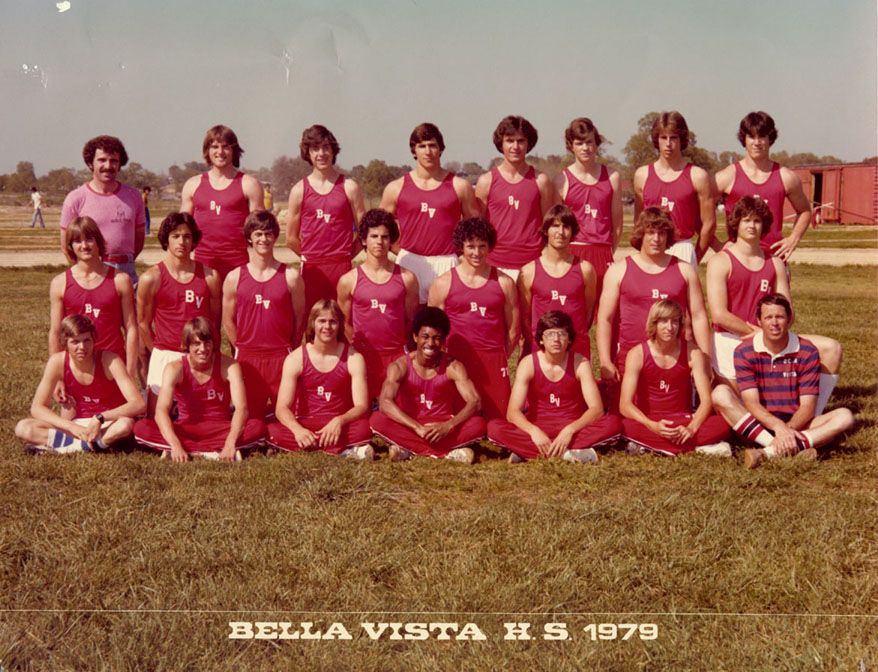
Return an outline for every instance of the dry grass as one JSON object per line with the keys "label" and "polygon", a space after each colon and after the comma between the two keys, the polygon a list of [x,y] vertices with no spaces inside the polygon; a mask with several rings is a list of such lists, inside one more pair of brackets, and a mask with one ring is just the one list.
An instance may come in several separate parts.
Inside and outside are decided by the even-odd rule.
{"label": "dry grass", "polygon": [[[0,596],[0,663],[6,670],[274,670],[278,669],[535,670],[822,670],[874,668],[878,654],[878,536],[876,532],[876,286],[874,269],[793,267],[801,330],[836,334],[846,347],[846,362],[835,401],[856,408],[860,429],[816,465],[780,461],[748,473],[735,460],[607,456],[596,469],[551,461],[511,467],[489,452],[474,467],[423,460],[402,464],[358,464],[324,455],[257,456],[236,467],[204,462],[175,466],[145,454],[26,458],[12,437],[13,422],[24,415],[45,356],[45,292],[53,270],[0,270],[0,307],[8,318],[0,327],[4,356],[0,386]],[[372,641],[358,625],[362,622],[476,622],[487,641]],[[353,640],[283,641],[229,640],[229,621],[307,621],[325,631],[335,620],[344,624]],[[660,633],[656,641],[592,641],[582,628],[591,623],[657,623]],[[531,622],[531,641],[504,641],[504,622]],[[568,624],[569,641],[544,641],[539,634],[549,621]]]}

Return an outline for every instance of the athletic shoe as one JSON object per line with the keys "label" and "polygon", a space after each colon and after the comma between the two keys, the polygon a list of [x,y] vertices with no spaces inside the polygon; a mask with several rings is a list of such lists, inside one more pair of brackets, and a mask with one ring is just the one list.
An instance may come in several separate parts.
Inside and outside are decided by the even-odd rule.
{"label": "athletic shoe", "polygon": [[747,469],[752,469],[757,467],[760,463],[764,455],[763,451],[760,449],[744,449],[744,464]]}
{"label": "athletic shoe", "polygon": [[388,449],[388,456],[392,462],[399,462],[411,459],[414,455],[411,451],[395,444],[391,444]]}
{"label": "athletic shoe", "polygon": [[46,446],[41,446],[34,444],[29,443],[24,445],[23,452],[26,455],[34,456],[43,455],[47,452]]}
{"label": "athletic shoe", "polygon": [[362,445],[351,447],[344,450],[340,455],[344,457],[353,458],[363,460],[371,461],[375,459],[374,448],[368,443]]}
{"label": "athletic shoe", "polygon": [[644,454],[647,452],[645,448],[639,444],[629,441],[624,444],[624,451],[627,456],[636,456]]}
{"label": "athletic shoe", "polygon": [[513,452],[508,459],[508,464],[517,464],[526,462],[526,460],[516,453]]}
{"label": "athletic shoe", "polygon": [[[220,452],[216,451],[212,451],[208,452],[195,452],[189,453],[191,458],[200,458],[212,461],[219,461],[220,457]],[[236,450],[234,461],[236,462],[240,462],[244,459],[240,450]]]}
{"label": "athletic shoe", "polygon": [[723,441],[714,444],[710,444],[696,447],[696,453],[707,455],[723,457],[732,457],[731,445],[727,442]]}
{"label": "athletic shoe", "polygon": [[811,448],[806,448],[808,449],[801,450],[793,457],[796,459],[802,461],[816,461],[818,457],[817,449]]}
{"label": "athletic shoe", "polygon": [[453,450],[446,454],[445,458],[467,464],[472,464],[474,461],[474,453],[472,449],[468,447],[462,447]]}
{"label": "athletic shoe", "polygon": [[562,456],[562,459],[566,461],[593,464],[597,464],[599,460],[597,452],[592,448],[588,448],[584,449],[567,449]]}

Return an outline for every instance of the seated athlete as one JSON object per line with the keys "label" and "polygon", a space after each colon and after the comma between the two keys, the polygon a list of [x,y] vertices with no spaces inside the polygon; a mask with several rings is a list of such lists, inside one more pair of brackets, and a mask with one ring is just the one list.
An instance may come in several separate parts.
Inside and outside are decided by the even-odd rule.
{"label": "seated athlete", "polygon": [[819,377],[819,358],[817,349],[808,341],[789,331],[792,312],[789,302],[781,294],[769,294],[758,301],[756,318],[761,330],[746,339],[735,349],[735,369],[740,398],[726,385],[718,385],[712,393],[713,405],[738,434],[761,447],[744,450],[744,464],[753,469],[765,458],[795,455],[801,459],[812,460],[817,459],[817,450],[854,426],[854,416],[848,408],[838,408],[820,415],[815,414]]}
{"label": "seated athlete", "polygon": [[[223,284],[222,320],[224,329],[242,369],[249,412],[255,419],[273,411],[277,398],[284,359],[301,341],[300,325],[304,326],[304,287],[298,271],[281,263],[275,258],[274,249],[280,230],[274,214],[267,210],[251,212],[245,221],[243,233],[249,248],[250,262],[229,272]],[[268,400],[272,402],[270,408],[265,407]]]}
{"label": "seated athlete", "polygon": [[488,264],[487,257],[497,241],[494,226],[484,219],[475,217],[462,220],[454,228],[453,245],[462,260],[460,265],[445,272],[430,287],[428,304],[446,311],[451,327],[447,345],[449,355],[463,363],[481,398],[483,416],[488,419],[505,417],[510,388],[507,359],[518,342],[520,332],[518,295],[514,282],[509,276]]}
{"label": "seated athlete", "polygon": [[309,315],[304,344],[288,355],[284,362],[275,415],[278,421],[268,424],[267,439],[268,445],[288,451],[315,450],[366,460],[374,460],[374,452],[370,444],[371,434],[367,413],[368,403],[365,360],[343,340],[343,314],[335,301],[322,299],[314,304]]}
{"label": "seated athlete", "polygon": [[596,272],[591,263],[574,255],[571,250],[571,240],[576,236],[579,225],[572,211],[566,205],[555,205],[545,214],[539,232],[544,245],[540,257],[524,266],[518,277],[518,289],[524,333],[529,342],[531,351],[535,350],[535,335],[537,322],[542,315],[551,310],[558,310],[569,315],[573,321],[576,337],[572,345],[572,350],[591,360],[591,353],[589,333],[595,300]]}
{"label": "seated athlete", "polygon": [[148,393],[148,417],[152,417],[166,363],[181,358],[180,342],[185,322],[198,316],[208,318],[215,328],[219,328],[222,289],[222,282],[217,272],[192,259],[192,252],[199,244],[201,233],[192,215],[185,213],[171,213],[162,221],[157,236],[159,243],[166,252],[162,261],[149,269],[141,276],[137,292],[137,310],[141,355],[147,365],[146,385]]}
{"label": "seated athlete", "polygon": [[393,215],[381,209],[372,209],[365,214],[358,227],[359,238],[365,249],[365,262],[346,273],[340,280],[337,287],[338,303],[345,317],[344,329],[346,338],[365,359],[370,404],[377,399],[384,381],[387,367],[402,355],[409,337],[412,317],[418,305],[419,289],[417,279],[413,273],[390,260],[389,255],[392,246],[399,238],[399,229]]}
{"label": "seated athlete", "polygon": [[[99,350],[113,352],[122,357],[131,378],[136,381],[138,346],[138,333],[134,300],[134,290],[129,276],[102,262],[106,249],[104,239],[99,227],[92,218],[86,216],[73,218],[65,231],[65,253],[72,266],[54,278],[50,285],[50,312],[49,355],[64,350],[59,337],[61,320],[68,315],[81,314],[93,320],[99,337],[94,346]],[[62,382],[53,394],[55,400],[64,405],[65,395]]]}
{"label": "seated athlete", "polygon": [[[620,399],[620,410],[623,417],[622,438],[634,444],[638,452],[653,452],[664,455],[675,455],[695,450],[700,453],[731,457],[731,446],[724,441],[731,430],[723,418],[713,413],[711,401],[710,361],[707,355],[682,337],[683,308],[673,300],[664,299],[654,302],[648,314],[645,331],[647,339],[628,352]],[[692,411],[692,388],[693,378],[700,402],[696,410]]]}
{"label": "seated athlete", "polygon": [[603,414],[603,404],[588,359],[572,350],[577,334],[571,317],[562,311],[550,311],[541,316],[537,324],[536,339],[539,349],[520,360],[508,407],[506,420],[491,420],[487,427],[489,440],[511,450],[510,464],[540,457],[561,457],[566,461],[596,464],[599,460],[595,447],[614,443],[619,437],[621,426],[618,416]]}
{"label": "seated athlete", "polygon": [[[769,255],[762,246],[772,226],[773,215],[768,204],[759,197],[745,196],[738,200],[727,221],[729,244],[708,262],[706,277],[707,295],[714,327],[713,342],[713,366],[719,375],[721,382],[731,386],[737,392],[734,364],[734,351],[743,338],[754,335],[759,329],[755,322],[757,304],[760,298],[770,293],[779,293],[792,304],[788,277],[785,266],[779,257]],[[837,340],[821,335],[804,335],[805,339],[817,347],[820,355],[820,387],[815,414],[821,415],[838,378],[842,357],[842,348]]]}
{"label": "seated athlete", "polygon": [[485,436],[486,428],[484,419],[477,415],[480,407],[479,396],[462,363],[449,358],[443,349],[451,326],[447,316],[441,309],[430,306],[419,309],[414,317],[412,330],[415,340],[416,350],[401,357],[389,366],[379,401],[379,410],[372,414],[370,423],[374,432],[390,443],[389,456],[392,461],[404,461],[415,455],[473,463],[474,453],[468,445],[479,441]]}
{"label": "seated athlete", "polygon": [[[26,451],[33,453],[48,451],[64,453],[105,449],[131,435],[135,417],[145,411],[145,404],[139,390],[129,374],[122,359],[113,352],[95,349],[96,336],[94,322],[84,315],[70,315],[61,320],[58,337],[63,350],[50,356],[31,406],[31,418],[21,420],[15,427],[15,435],[26,444]],[[73,408],[73,419],[65,419],[50,409],[53,391],[61,381],[64,385],[67,398]]]}
{"label": "seated athlete", "polygon": [[[265,426],[261,418],[249,419],[241,367],[236,361],[220,352],[215,331],[210,321],[203,317],[197,317],[185,323],[182,334],[183,358],[168,363],[164,369],[154,420],[148,419],[139,420],[133,428],[137,443],[163,452],[162,458],[169,455],[176,462],[186,462],[192,457],[203,457],[231,462],[243,459],[239,451],[259,446],[265,437]],[[171,405],[175,400],[177,405],[177,419],[173,422],[170,417]]]}

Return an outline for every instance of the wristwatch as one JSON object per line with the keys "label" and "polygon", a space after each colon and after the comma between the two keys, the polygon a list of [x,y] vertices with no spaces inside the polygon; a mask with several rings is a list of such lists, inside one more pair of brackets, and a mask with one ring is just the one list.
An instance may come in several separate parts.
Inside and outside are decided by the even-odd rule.
{"label": "wristwatch", "polygon": [[94,417],[98,419],[101,424],[103,424],[105,420],[104,419],[104,415],[101,413],[97,413]]}

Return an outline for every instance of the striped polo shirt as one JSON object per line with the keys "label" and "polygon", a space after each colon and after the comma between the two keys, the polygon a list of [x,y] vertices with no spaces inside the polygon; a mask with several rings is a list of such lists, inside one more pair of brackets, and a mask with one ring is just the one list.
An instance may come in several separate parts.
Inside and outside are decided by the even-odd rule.
{"label": "striped polo shirt", "polygon": [[776,355],[768,351],[764,343],[763,333],[760,331],[737,346],[734,353],[734,363],[737,383],[741,391],[758,388],[760,404],[777,417],[788,418],[800,407],[800,397],[804,395],[817,395],[819,390],[819,376],[820,368],[819,353],[813,344],[791,332],[786,347]]}

